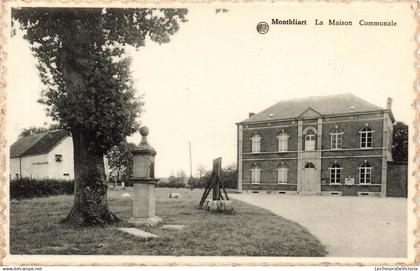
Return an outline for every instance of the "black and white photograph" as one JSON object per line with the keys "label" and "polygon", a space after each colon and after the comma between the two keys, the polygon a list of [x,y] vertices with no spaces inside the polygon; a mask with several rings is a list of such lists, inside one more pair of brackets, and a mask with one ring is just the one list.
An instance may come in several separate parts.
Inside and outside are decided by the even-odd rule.
{"label": "black and white photograph", "polygon": [[4,142],[3,189],[6,194],[4,265],[270,265],[414,265],[418,260],[416,252],[416,204],[415,151],[418,146],[416,135],[416,40],[415,2],[338,2],[292,1],[241,3],[91,4],[39,4],[35,2],[8,2],[3,17],[8,29],[1,34],[7,39],[6,52],[2,138]]}

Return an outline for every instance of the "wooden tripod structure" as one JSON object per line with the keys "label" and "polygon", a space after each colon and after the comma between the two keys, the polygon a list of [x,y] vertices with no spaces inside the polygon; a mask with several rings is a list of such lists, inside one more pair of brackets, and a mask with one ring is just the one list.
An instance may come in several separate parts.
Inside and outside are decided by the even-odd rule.
{"label": "wooden tripod structure", "polygon": [[[220,176],[221,174],[221,158],[216,158],[218,159],[213,160],[213,169],[209,182],[208,182],[202,197],[199,204],[199,208],[202,208],[207,198],[211,191],[212,189],[213,191],[213,198],[212,196],[213,201],[228,200],[229,200],[229,198],[226,191]],[[224,197],[223,195],[224,192]]]}

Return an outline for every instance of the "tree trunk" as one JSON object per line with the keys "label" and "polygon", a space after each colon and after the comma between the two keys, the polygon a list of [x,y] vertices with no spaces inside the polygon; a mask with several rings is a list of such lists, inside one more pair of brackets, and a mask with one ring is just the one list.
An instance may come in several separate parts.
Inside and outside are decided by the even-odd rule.
{"label": "tree trunk", "polygon": [[107,200],[107,189],[108,185],[106,179],[103,158],[103,154],[94,151],[82,133],[78,132],[72,133],[74,152],[74,170],[75,174],[74,189],[74,204],[70,212],[62,222],[77,227],[83,227],[102,226],[112,224],[120,220],[113,214],[109,208]]}

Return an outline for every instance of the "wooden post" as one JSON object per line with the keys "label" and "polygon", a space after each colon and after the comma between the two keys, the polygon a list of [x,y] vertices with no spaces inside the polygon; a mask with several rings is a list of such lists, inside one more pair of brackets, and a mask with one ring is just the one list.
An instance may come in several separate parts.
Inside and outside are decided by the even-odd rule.
{"label": "wooden post", "polygon": [[213,161],[213,171],[214,175],[213,186],[213,200],[220,200],[220,181],[219,183],[221,172],[221,159],[220,157],[214,160]]}
{"label": "wooden post", "polygon": [[[219,182],[222,189],[225,195],[227,201],[228,199],[229,201],[229,198],[226,191],[223,183],[222,182],[221,178],[219,178]],[[223,200],[223,197],[222,198]]]}
{"label": "wooden post", "polygon": [[199,208],[202,208],[202,206],[204,203],[211,189],[211,183],[212,183],[211,181],[213,177],[213,172],[211,176],[211,177],[204,192],[199,204]]}
{"label": "wooden post", "polygon": [[213,195],[212,200],[209,200],[209,205],[207,209],[211,212],[216,211],[220,211],[224,212],[229,211],[230,213],[233,209],[231,206],[230,201],[224,186],[222,182],[221,175],[221,158],[213,159],[213,170],[210,179],[207,184],[206,188],[200,201],[199,206],[201,209],[211,191],[213,188]]}

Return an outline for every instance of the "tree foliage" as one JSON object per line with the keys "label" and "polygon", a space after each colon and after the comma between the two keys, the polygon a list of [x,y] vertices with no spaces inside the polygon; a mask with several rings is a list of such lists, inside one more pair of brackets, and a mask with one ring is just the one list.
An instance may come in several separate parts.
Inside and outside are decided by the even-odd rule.
{"label": "tree foliage", "polygon": [[32,126],[31,127],[22,129],[21,133],[18,136],[18,138],[20,138],[37,134],[49,131],[56,130],[60,128],[59,125],[55,124],[51,124],[48,128],[44,127],[40,127]]}
{"label": "tree foliage", "polygon": [[117,183],[122,177],[125,180],[130,178],[132,172],[133,158],[132,151],[136,146],[132,143],[128,143],[125,141],[123,141],[116,145],[109,150],[106,156],[108,160],[108,164],[111,172],[116,174],[116,179]]}
{"label": "tree foliage", "polygon": [[[237,188],[237,178],[238,172],[237,168],[235,164],[232,164],[222,168],[220,177],[226,189],[227,188]],[[197,187],[206,187],[206,186],[210,179],[212,172],[213,171],[209,170],[204,173],[197,181]]]}
{"label": "tree foliage", "polygon": [[407,161],[408,159],[408,126],[402,122],[397,122],[394,124],[393,131],[393,137],[392,152],[392,156],[394,161]]}
{"label": "tree foliage", "polygon": [[18,136],[20,138],[37,134],[42,133],[48,131],[48,129],[44,127],[40,127],[30,126],[32,127],[22,129],[22,130]]}
{"label": "tree foliage", "polygon": [[21,8],[12,10],[12,16],[26,33],[25,37],[32,46],[32,50],[39,63],[38,67],[44,88],[40,102],[48,106],[48,114],[65,128],[73,132],[78,131],[86,136],[92,150],[103,153],[113,146],[124,140],[126,136],[131,134],[139,128],[136,119],[140,113],[140,102],[136,97],[129,69],[130,60],[126,53],[125,46],[130,45],[138,48],[145,45],[146,36],[158,43],[168,42],[171,35],[179,29],[179,22],[185,22],[186,9],[118,9],[110,8],[106,9],[94,8]]}

